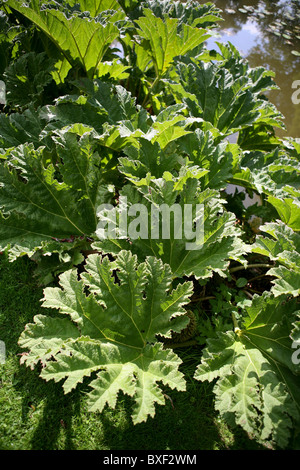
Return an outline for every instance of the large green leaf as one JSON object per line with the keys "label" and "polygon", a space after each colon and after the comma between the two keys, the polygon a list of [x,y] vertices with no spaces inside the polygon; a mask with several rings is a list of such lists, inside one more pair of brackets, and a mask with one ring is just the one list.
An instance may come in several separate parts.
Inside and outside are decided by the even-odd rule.
{"label": "large green leaf", "polygon": [[165,14],[163,19],[154,15],[150,9],[145,9],[143,12],[144,15],[134,22],[138,25],[137,31],[140,38],[144,40],[137,49],[137,54],[147,54],[149,58],[153,62],[157,77],[161,78],[169,68],[175,57],[186,54],[189,51],[193,50],[212,35],[205,30],[197,28],[184,23],[178,28],[179,22],[177,18],[171,18]]}
{"label": "large green leaf", "polygon": [[295,198],[291,197],[281,198],[269,196],[268,201],[274,206],[278,213],[281,220],[294,230],[296,231],[300,231],[300,202],[299,198]]}
{"label": "large green leaf", "polygon": [[[295,207],[293,215],[288,209],[288,202],[284,202],[285,199],[292,201],[289,195],[299,192],[299,186],[300,166],[298,158],[289,154],[286,148],[281,148],[278,146],[274,151],[270,152],[255,151],[245,152],[232,178],[231,182],[254,190],[260,194],[264,194],[268,196],[268,201],[277,208],[280,216],[284,222],[289,223],[292,228],[296,229],[297,225],[297,208]],[[297,204],[295,199],[295,205]]]}
{"label": "large green leaf", "polygon": [[256,241],[252,247],[254,252],[259,253],[270,258],[271,260],[276,261],[277,265],[270,269],[267,274],[276,278],[272,282],[274,285],[271,290],[276,297],[282,294],[290,294],[296,297],[300,295],[300,235],[282,222],[278,221],[277,223],[273,223],[265,224],[260,227],[261,232],[266,236],[258,235]]}
{"label": "large green leaf", "polygon": [[196,58],[177,62],[176,69],[176,76],[172,74],[172,80],[163,81],[173,95],[177,102],[184,102],[188,105],[190,116],[201,118],[225,135],[229,135],[246,128],[256,123],[265,124],[277,127],[284,127],[281,121],[283,117],[276,108],[261,95],[267,90],[273,89],[275,85],[272,79],[272,74],[261,67],[254,70],[245,64],[241,70],[239,66],[240,58],[235,59],[232,57],[231,61],[227,63],[217,62],[204,62]]}
{"label": "large green leaf", "polygon": [[42,147],[36,151],[32,145],[22,145],[11,151],[11,155],[0,167],[0,206],[1,210],[0,239],[1,250],[8,249],[13,253],[33,253],[42,243],[56,239],[66,239],[89,236],[95,231],[97,224],[96,212],[98,204],[105,202],[107,190],[103,184],[101,170],[99,166],[101,161],[95,150],[93,140],[88,132],[81,137],[74,133],[70,132],[57,139],[56,147],[58,162],[53,163],[48,159],[47,154]]}
{"label": "large green leaf", "polygon": [[216,408],[229,423],[239,425],[261,442],[269,441],[280,447],[286,447],[294,424],[299,418],[300,404],[298,391],[300,383],[299,378],[299,365],[293,363],[292,358],[293,354],[292,341],[294,334],[299,335],[299,311],[296,301],[288,302],[286,296],[275,298],[267,292],[260,296],[255,295],[251,305],[245,308],[243,323],[240,328],[236,327],[235,331],[219,332],[216,339],[207,339],[207,347],[203,353],[202,363],[198,367],[195,374],[195,379],[203,381],[211,381],[217,379],[214,389],[216,396]]}
{"label": "large green leaf", "polygon": [[187,303],[192,292],[192,282],[185,282],[172,291],[172,277],[170,267],[150,256],[143,264],[137,264],[137,258],[129,252],[122,251],[114,262],[110,262],[106,256],[90,255],[87,260],[84,272],[79,281],[76,270],[65,272],[60,278],[60,287],[46,288],[43,306],[58,309],[65,317],[58,321],[39,314],[35,319],[35,323],[27,326],[20,339],[20,345],[29,349],[24,361],[31,365],[35,364],[39,353],[44,366],[41,375],[45,380],[64,381],[64,392],[69,392],[93,372],[97,372],[97,376],[90,384],[92,390],[89,394],[89,410],[101,412],[106,404],[114,408],[119,390],[133,397],[135,402],[132,417],[135,424],[155,415],[155,403],[164,404],[164,395],[158,382],[173,389],[185,390],[185,383],[182,373],[177,370],[181,361],[175,353],[169,349],[164,349],[162,343],[157,342],[156,335],[170,337],[171,331],[179,332],[189,323],[183,306]]}
{"label": "large green leaf", "polygon": [[43,94],[46,94],[45,89],[52,79],[51,72],[53,68],[53,61],[48,59],[44,52],[37,54],[33,52],[28,53],[23,55],[7,67],[4,73],[4,77],[6,84],[6,91],[7,103],[13,108],[23,108],[29,106],[37,108],[38,106],[43,104]]}
{"label": "large green leaf", "polygon": [[32,109],[28,109],[21,113],[12,113],[9,115],[2,113],[0,115],[0,125],[1,129],[0,138],[0,147],[5,148],[16,147],[22,144],[28,143],[34,145],[37,149],[40,145],[44,145],[47,143],[39,136],[45,125],[45,121],[41,119],[36,111]]}
{"label": "large green leaf", "polygon": [[[112,43],[119,35],[119,29],[111,22],[107,22],[105,25],[93,19],[74,14],[73,16],[67,17],[64,12],[53,8],[46,9],[42,8],[39,0],[31,0],[28,6],[17,0],[9,0],[7,4],[30,20],[41,30],[47,35],[68,62],[72,65],[80,64],[91,79],[96,75],[98,67],[102,60],[107,50]],[[97,2],[96,10],[101,7],[101,3]]]}
{"label": "large green leaf", "polygon": [[[235,225],[235,215],[226,211],[223,205],[225,201],[220,198],[218,191],[209,189],[201,192],[201,181],[207,170],[196,167],[182,167],[177,177],[166,171],[161,178],[154,178],[149,173],[145,179],[131,178],[132,184],[124,187],[120,194],[120,204],[115,207],[103,208],[99,215],[101,221],[98,227],[97,234],[102,240],[94,243],[94,247],[104,251],[116,253],[122,249],[129,249],[138,254],[141,260],[148,256],[155,256],[171,266],[174,277],[188,276],[193,275],[197,278],[206,278],[211,277],[214,271],[223,276],[229,265],[231,258],[245,263],[243,256],[251,249],[240,239],[240,231]],[[126,214],[127,220],[127,234],[122,233],[123,228],[121,222],[122,214]],[[117,230],[107,233],[107,229],[111,229],[115,222]],[[191,209],[191,218],[187,215]]]}
{"label": "large green leaf", "polygon": [[196,129],[194,133],[180,138],[178,152],[182,152],[187,155],[193,164],[210,171],[204,176],[204,188],[219,189],[225,189],[240,165],[241,156],[241,152],[239,148],[236,144],[230,144],[226,141],[216,145],[214,139],[213,134],[208,130],[204,132],[200,129]]}

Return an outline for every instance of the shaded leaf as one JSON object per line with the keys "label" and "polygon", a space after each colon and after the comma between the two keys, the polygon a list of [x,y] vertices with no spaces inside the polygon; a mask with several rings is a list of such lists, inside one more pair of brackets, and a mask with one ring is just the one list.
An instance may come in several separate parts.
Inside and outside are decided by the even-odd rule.
{"label": "shaded leaf", "polygon": [[295,375],[296,367],[292,362],[292,339],[291,335],[296,323],[299,330],[299,314],[295,301],[287,302],[285,297],[275,298],[267,292],[260,296],[255,295],[251,306],[245,308],[243,323],[240,329],[235,329],[235,333],[231,331],[217,333],[217,339],[208,339],[201,363],[196,370],[195,378],[202,381],[206,380],[210,381],[217,379],[214,389],[216,397],[216,408],[224,419],[232,425],[239,425],[262,442],[268,440],[280,447],[286,447],[293,425],[293,420],[298,418],[300,404],[298,396],[293,393],[295,387],[299,387],[299,376]]}

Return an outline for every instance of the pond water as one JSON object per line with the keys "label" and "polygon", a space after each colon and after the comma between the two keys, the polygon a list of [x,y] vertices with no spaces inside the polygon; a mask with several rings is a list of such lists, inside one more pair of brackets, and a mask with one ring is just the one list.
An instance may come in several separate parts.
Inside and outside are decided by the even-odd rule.
{"label": "pond water", "polygon": [[249,62],[251,67],[263,66],[276,73],[275,82],[280,89],[271,91],[268,95],[271,102],[275,104],[285,118],[286,131],[277,131],[280,136],[300,138],[300,92],[296,93],[300,88],[300,0],[280,0],[266,1],[258,0],[254,1],[242,0],[212,0],[215,5],[222,10],[223,21],[219,23],[219,39],[211,38],[207,43],[207,48],[219,50],[214,41],[223,42],[231,42]]}

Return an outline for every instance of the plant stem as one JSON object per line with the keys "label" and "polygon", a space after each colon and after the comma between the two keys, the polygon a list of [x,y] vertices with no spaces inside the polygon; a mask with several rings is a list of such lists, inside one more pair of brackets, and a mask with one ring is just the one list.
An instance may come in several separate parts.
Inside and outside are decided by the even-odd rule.
{"label": "plant stem", "polygon": [[[248,284],[250,282],[252,282],[263,277],[266,277],[267,276],[264,272],[264,274],[261,274],[252,278],[248,280]],[[267,275],[269,276],[271,275]]]}
{"label": "plant stem", "polygon": [[261,295],[261,292],[257,290],[253,289],[249,287],[248,288],[249,291],[254,293],[255,294]]}
{"label": "plant stem", "polygon": [[274,265],[266,264],[250,264],[246,267],[242,266],[235,267],[229,270],[230,273],[239,271],[240,270],[245,270],[253,268],[270,268],[274,267]]}
{"label": "plant stem", "polygon": [[160,76],[157,76],[149,89],[148,95],[145,98],[142,104],[142,108],[143,107],[145,108],[148,103],[150,96],[151,98],[152,92],[152,91],[160,79]]}
{"label": "plant stem", "polygon": [[171,343],[165,346],[168,348],[173,348],[171,349],[182,347],[188,347],[193,346],[198,344],[199,343],[195,340],[191,340],[180,343],[175,343],[173,344]]}
{"label": "plant stem", "polygon": [[233,312],[231,313],[233,314],[231,314],[234,327],[234,332],[236,332],[240,331],[239,324],[238,326],[237,320]]}
{"label": "plant stem", "polygon": [[191,302],[197,302],[213,299],[217,298],[214,296],[207,296],[205,297],[197,297],[191,300]]}
{"label": "plant stem", "polygon": [[248,292],[247,290],[243,290],[244,293],[252,300],[253,299],[253,295]]}

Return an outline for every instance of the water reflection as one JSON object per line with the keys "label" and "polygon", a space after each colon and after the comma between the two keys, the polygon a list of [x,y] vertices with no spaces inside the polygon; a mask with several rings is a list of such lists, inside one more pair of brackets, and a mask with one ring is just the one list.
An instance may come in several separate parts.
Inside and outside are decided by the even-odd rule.
{"label": "water reflection", "polygon": [[[292,103],[292,96],[295,91],[292,84],[300,78],[300,57],[294,54],[300,53],[300,0],[289,1],[277,0],[258,0],[254,1],[244,0],[212,0],[215,5],[222,10],[224,21],[220,23],[220,35],[219,42],[231,41],[249,62],[251,67],[262,66],[275,72],[276,74],[275,80],[280,89],[269,93],[270,100],[275,104],[285,117],[286,132],[277,131],[282,136],[300,137],[300,104]],[[209,39],[208,48],[215,48],[214,39]]]}

